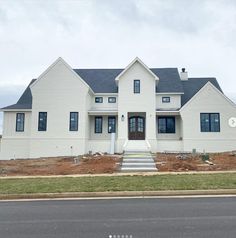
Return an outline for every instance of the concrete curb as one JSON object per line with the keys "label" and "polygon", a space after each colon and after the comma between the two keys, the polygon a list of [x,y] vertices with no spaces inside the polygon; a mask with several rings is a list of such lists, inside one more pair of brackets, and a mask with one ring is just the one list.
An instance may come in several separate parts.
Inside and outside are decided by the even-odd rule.
{"label": "concrete curb", "polygon": [[236,170],[231,170],[227,171],[197,171],[177,172],[118,172],[110,174],[80,174],[60,175],[49,175],[29,176],[0,176],[0,180],[3,179],[9,179],[28,178],[63,178],[69,177],[67,178],[86,177],[104,177],[123,176],[145,176],[164,175],[183,175],[202,174],[215,174],[232,173],[236,173]]}
{"label": "concrete curb", "polygon": [[27,199],[39,199],[70,198],[107,198],[111,197],[116,198],[121,197],[125,198],[126,197],[153,197],[157,196],[162,197],[167,196],[171,197],[172,196],[202,196],[229,195],[236,195],[236,189],[220,189],[218,190],[177,190],[155,191],[126,191],[104,192],[83,192],[61,193],[45,193],[23,194],[0,194],[0,200],[4,200]]}

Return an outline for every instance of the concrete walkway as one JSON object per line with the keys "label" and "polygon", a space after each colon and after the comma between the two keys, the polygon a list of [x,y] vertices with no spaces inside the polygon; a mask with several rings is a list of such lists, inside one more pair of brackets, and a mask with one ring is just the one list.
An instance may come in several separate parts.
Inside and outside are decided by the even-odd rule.
{"label": "concrete walkway", "polygon": [[157,171],[156,165],[152,156],[150,152],[146,151],[142,152],[143,151],[125,151],[121,167],[121,171],[124,172],[128,172],[135,171],[133,172],[146,171]]}

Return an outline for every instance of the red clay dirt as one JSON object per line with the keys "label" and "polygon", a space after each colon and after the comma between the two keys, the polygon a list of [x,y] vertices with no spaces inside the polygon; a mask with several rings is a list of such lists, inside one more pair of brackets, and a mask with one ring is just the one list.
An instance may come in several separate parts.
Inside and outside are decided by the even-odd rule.
{"label": "red clay dirt", "polygon": [[188,154],[182,155],[185,157],[181,159],[179,154],[163,153],[157,153],[156,159],[155,159],[157,167],[159,172],[167,172],[190,171],[215,171],[236,170],[236,157],[232,152],[229,152],[225,153],[215,153],[209,154],[209,162],[213,163],[213,165],[211,165],[203,161],[201,155],[196,155]]}
{"label": "red clay dirt", "polygon": [[60,157],[32,159],[27,159],[5,160],[0,160],[0,176],[21,176],[44,175],[58,175],[81,174],[88,174],[111,173],[115,172],[119,169],[120,165],[121,156],[117,155],[112,156],[108,155],[90,155],[86,156],[81,156],[79,160],[75,161],[75,157]]}

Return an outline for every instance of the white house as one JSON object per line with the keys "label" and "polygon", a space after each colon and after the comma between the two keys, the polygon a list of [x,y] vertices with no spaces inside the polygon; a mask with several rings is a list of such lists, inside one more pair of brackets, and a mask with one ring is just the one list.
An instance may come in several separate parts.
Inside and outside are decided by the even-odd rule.
{"label": "white house", "polygon": [[207,152],[228,151],[236,149],[236,105],[225,96],[215,78],[188,78],[188,74],[183,68],[180,74],[176,68],[148,68],[139,58],[135,58],[125,69],[73,69],[60,57],[44,72],[36,79],[32,80],[16,104],[2,108],[4,114],[3,131],[0,156],[1,159],[21,158],[30,158],[50,156],[75,155],[98,151],[109,152],[111,132],[115,132],[115,152],[122,152],[126,150],[148,150],[152,152],[163,151],[191,151],[195,149],[201,152]]}

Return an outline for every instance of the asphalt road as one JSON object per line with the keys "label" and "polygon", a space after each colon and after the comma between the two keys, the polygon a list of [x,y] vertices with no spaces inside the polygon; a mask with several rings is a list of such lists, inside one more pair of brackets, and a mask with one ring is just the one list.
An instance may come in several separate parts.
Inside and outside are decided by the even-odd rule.
{"label": "asphalt road", "polygon": [[169,238],[184,237],[189,238],[198,237],[219,238],[236,237],[236,196],[229,198],[163,198],[159,199],[155,198],[97,200],[42,201],[22,202],[0,202],[0,238],[94,238],[155,238],[164,237]]}

